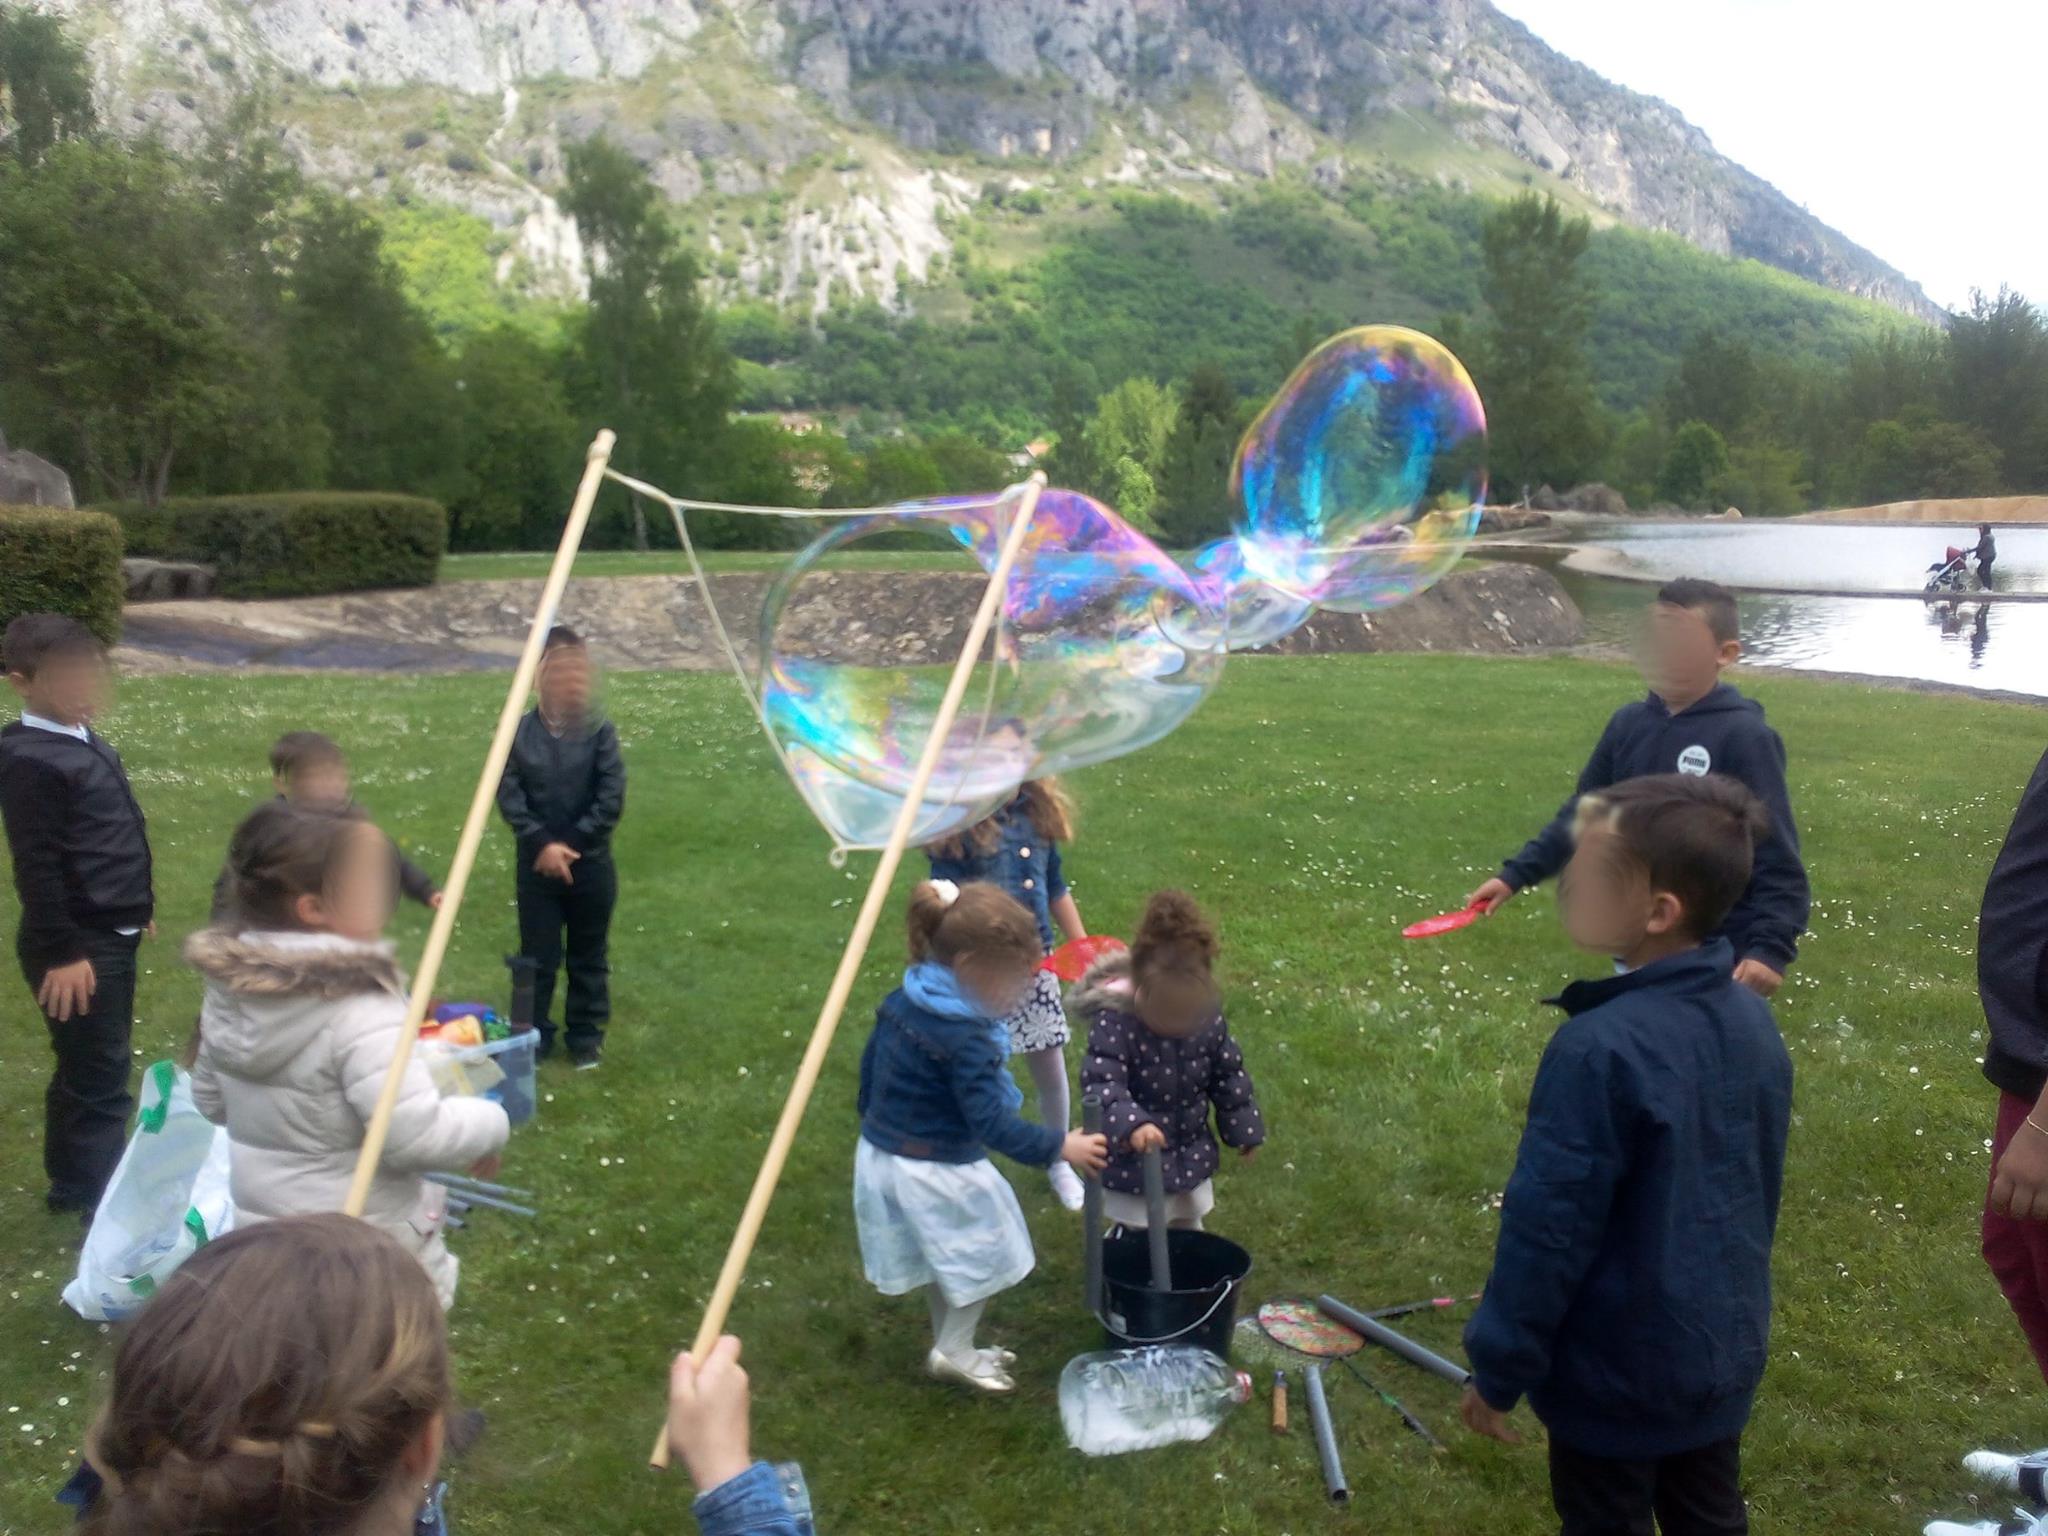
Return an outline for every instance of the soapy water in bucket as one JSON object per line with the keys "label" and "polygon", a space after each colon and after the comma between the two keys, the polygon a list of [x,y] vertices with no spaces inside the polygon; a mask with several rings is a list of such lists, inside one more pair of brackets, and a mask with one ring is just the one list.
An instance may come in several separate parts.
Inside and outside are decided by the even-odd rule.
{"label": "soapy water in bucket", "polygon": [[[1219,679],[1225,654],[1225,616],[1215,593],[1110,510],[1078,492],[1043,491],[1007,583],[999,616],[938,761],[912,840],[926,843],[970,826],[1004,803],[1022,781],[1099,763],[1158,741],[1189,716]],[[903,802],[948,681],[952,657],[946,639],[895,666],[849,659],[843,637],[797,622],[829,557],[877,533],[937,533],[984,571],[993,571],[1016,504],[1013,498],[955,497],[912,503],[841,522],[800,552],[764,598],[759,686],[763,718],[812,810],[845,847],[881,846]]]}

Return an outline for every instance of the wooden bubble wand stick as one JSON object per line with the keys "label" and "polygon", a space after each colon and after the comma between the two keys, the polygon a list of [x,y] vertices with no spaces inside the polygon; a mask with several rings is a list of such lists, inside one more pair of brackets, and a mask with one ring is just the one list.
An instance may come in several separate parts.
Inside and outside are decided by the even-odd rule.
{"label": "wooden bubble wand stick", "polygon": [[[1002,598],[1047,477],[1039,471],[1026,482],[1010,524],[889,837],[884,848],[722,1266],[691,1351],[694,1359],[703,1360],[720,1336],[847,1001],[856,980],[904,852],[918,820],[923,801]],[[671,1459],[665,1422],[649,1458],[652,1468],[665,1471]]]}
{"label": "wooden bubble wand stick", "polygon": [[577,553],[615,441],[614,432],[600,429],[588,450],[586,466],[547,577],[465,820],[445,886],[442,904],[435,913],[413,984],[399,1042],[368,1125],[343,1209],[347,1215],[361,1216],[384,1147],[397,1098],[447,949],[518,726],[539,665],[541,654]]}

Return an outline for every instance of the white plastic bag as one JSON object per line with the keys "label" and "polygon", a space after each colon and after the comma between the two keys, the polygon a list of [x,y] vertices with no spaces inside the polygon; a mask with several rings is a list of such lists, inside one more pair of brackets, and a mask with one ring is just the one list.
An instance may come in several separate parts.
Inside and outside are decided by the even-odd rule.
{"label": "white plastic bag", "polygon": [[189,1076],[168,1060],[152,1064],[143,1077],[136,1128],[104,1194],[82,1248],[77,1277],[65,1288],[62,1299],[87,1320],[114,1321],[131,1314],[193,1251],[232,1227],[228,1136],[199,1113],[192,1100]]}

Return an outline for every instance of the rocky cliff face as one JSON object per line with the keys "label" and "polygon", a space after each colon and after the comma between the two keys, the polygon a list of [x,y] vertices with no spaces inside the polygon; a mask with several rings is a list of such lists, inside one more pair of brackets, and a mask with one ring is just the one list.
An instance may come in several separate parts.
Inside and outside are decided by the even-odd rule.
{"label": "rocky cliff face", "polygon": [[1194,184],[1265,177],[1298,165],[1326,183],[1362,163],[1391,158],[1450,182],[1517,163],[1625,220],[1930,317],[1937,313],[1915,284],[1725,157],[1669,106],[1618,87],[1558,54],[1483,0],[582,0],[32,0],[73,18],[93,41],[104,94],[118,119],[195,133],[217,97],[255,81],[272,85],[299,152],[320,175],[375,191],[398,177],[482,214],[507,233],[506,275],[579,284],[580,259],[548,197],[564,140],[602,128],[626,140],[675,200],[776,198],[772,232],[749,223],[713,239],[733,286],[818,306],[839,292],[893,302],[948,252],[948,220],[970,208],[994,164],[1015,183]]}

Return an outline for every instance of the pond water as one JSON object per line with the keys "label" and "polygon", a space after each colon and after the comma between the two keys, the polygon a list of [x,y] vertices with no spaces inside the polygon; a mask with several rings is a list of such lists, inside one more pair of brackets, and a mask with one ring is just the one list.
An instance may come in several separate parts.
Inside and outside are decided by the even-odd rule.
{"label": "pond water", "polygon": [[[1740,592],[1746,658],[1756,664],[1907,679],[2048,697],[2048,601],[1930,603],[1917,598],[1868,594],[1918,590],[1924,583],[1927,565],[1950,544],[1974,545],[1974,530],[1951,526],[1782,523],[1619,523],[1572,530],[1566,541],[1620,550],[1643,574],[1661,579],[1697,574],[1740,589],[1771,586],[1807,589],[1801,592]],[[1587,618],[1589,639],[1624,643],[1650,592],[1643,584],[1556,569]],[[1994,587],[2000,592],[2048,593],[2048,528],[1999,528]]]}

